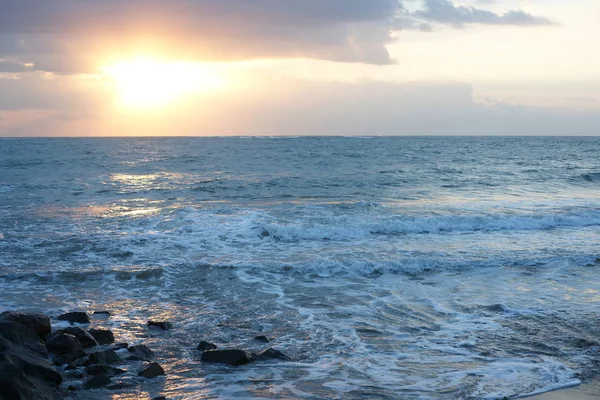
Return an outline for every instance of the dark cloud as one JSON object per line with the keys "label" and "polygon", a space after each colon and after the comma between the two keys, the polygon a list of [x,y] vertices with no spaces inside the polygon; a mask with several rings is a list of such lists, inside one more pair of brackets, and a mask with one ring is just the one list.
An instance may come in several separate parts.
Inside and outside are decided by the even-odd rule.
{"label": "dark cloud", "polygon": [[[151,45],[159,50],[168,49],[171,55],[210,60],[229,60],[265,57],[309,57],[344,61],[388,64],[392,62],[385,47],[389,40],[393,21],[402,6],[400,0],[148,0],[79,0],[3,0],[0,21],[0,54],[44,54],[65,52],[85,58],[85,52],[103,47],[112,51],[130,52],[138,48]],[[51,40],[52,51],[42,44]]]}
{"label": "dark cloud", "polygon": [[532,15],[523,11],[515,10],[500,14],[474,7],[457,5],[448,0],[424,0],[425,6],[424,10],[412,13],[413,16],[427,21],[446,24],[450,24],[456,27],[461,28],[468,24],[510,25],[552,25],[555,23],[546,18]]}

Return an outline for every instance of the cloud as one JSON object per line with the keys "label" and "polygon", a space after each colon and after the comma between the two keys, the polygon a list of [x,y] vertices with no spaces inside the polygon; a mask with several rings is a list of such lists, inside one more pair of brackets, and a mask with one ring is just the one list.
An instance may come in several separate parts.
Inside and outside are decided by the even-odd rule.
{"label": "cloud", "polygon": [[427,82],[397,83],[370,81],[346,82],[314,82],[269,74],[266,70],[264,74],[254,74],[245,87],[226,93],[198,93],[176,106],[139,114],[107,106],[113,94],[109,90],[99,94],[96,89],[93,99],[81,86],[84,82],[70,75],[48,79],[41,74],[35,78],[22,78],[20,87],[14,82],[0,81],[0,92],[10,94],[4,102],[0,101],[0,113],[6,119],[0,126],[0,136],[139,135],[421,135],[540,135],[562,134],[597,135],[600,124],[600,113],[598,109],[578,112],[568,109],[527,107],[490,99],[482,103],[475,102],[472,97],[473,87],[467,82]]}
{"label": "cloud", "polygon": [[400,0],[175,0],[105,0],[101,1],[41,0],[3,0],[0,16],[0,54],[19,54],[35,59],[40,66],[48,63],[48,69],[66,70],[55,62],[45,63],[41,55],[65,53],[78,57],[77,63],[79,68],[89,67],[89,52],[129,52],[149,47],[159,50],[166,50],[174,56],[218,61],[276,57],[307,57],[343,61],[388,64],[393,62],[384,46],[390,42],[393,20],[402,7]]}
{"label": "cloud", "polygon": [[509,11],[503,14],[499,14],[486,10],[470,6],[455,5],[450,0],[424,0],[425,5],[425,9],[417,11],[410,15],[431,22],[446,24],[450,24],[455,27],[462,28],[466,25],[471,24],[506,25],[532,26],[541,25],[554,25],[554,22],[546,18],[532,15],[520,10],[515,10]]}

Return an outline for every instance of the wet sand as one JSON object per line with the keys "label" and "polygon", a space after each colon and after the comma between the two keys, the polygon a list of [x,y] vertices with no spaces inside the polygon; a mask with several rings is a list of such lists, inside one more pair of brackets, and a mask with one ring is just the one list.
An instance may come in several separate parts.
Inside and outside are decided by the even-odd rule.
{"label": "wet sand", "polygon": [[562,389],[538,395],[526,398],[533,400],[596,400],[600,399],[600,379],[598,379],[593,381],[587,382],[581,385],[570,388]]}

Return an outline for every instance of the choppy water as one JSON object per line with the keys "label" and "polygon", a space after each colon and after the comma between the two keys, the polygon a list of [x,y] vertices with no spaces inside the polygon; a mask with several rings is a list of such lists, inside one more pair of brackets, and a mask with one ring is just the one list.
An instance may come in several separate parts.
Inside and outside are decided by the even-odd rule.
{"label": "choppy water", "polygon": [[[165,394],[173,398],[430,399],[490,399],[523,395],[575,384],[599,370],[600,313],[600,138],[374,138],[0,139],[0,309],[38,309],[52,313],[75,308],[112,310],[116,317],[109,322],[122,341],[150,343],[164,362],[168,377],[142,387],[152,395]],[[225,347],[261,348],[250,339],[259,333],[276,338],[272,344],[294,358],[294,362],[257,363],[236,369],[202,364],[194,348],[204,338]],[[169,333],[148,335],[143,325],[148,318],[173,320],[177,328]],[[114,398],[137,398],[136,391],[113,393]]]}

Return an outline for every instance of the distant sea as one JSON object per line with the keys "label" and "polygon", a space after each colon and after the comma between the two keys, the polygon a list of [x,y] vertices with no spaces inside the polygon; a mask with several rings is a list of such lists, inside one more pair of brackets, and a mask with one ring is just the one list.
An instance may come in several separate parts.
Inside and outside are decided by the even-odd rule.
{"label": "distant sea", "polygon": [[[167,380],[145,383],[144,393],[160,393],[174,399],[246,398],[303,399],[494,399],[537,393],[579,383],[599,371],[600,355],[600,138],[568,137],[280,137],[211,138],[0,139],[0,309],[39,310],[53,315],[75,309],[112,311],[113,316],[106,324],[115,331],[118,341],[149,344],[164,363]],[[253,336],[268,335],[272,346],[291,356],[292,362],[258,362],[239,368],[203,364],[195,348],[199,340],[209,340],[225,348],[261,349]],[[166,334],[148,335],[144,325],[148,319],[171,320],[176,328]],[[111,392],[117,398],[133,398],[140,388]]]}

